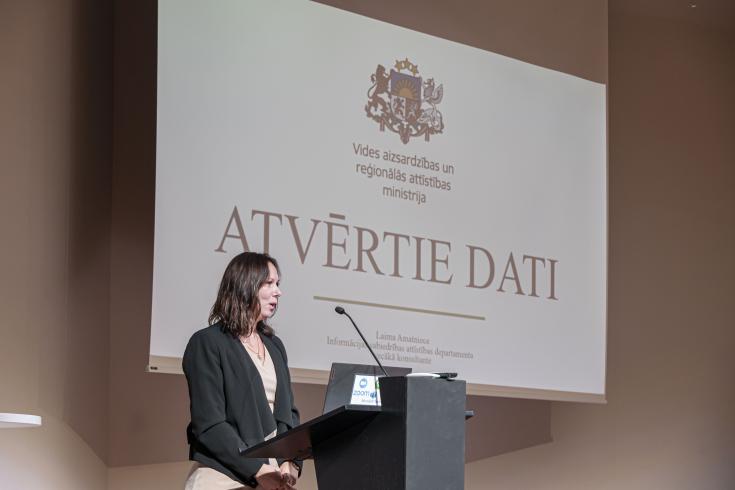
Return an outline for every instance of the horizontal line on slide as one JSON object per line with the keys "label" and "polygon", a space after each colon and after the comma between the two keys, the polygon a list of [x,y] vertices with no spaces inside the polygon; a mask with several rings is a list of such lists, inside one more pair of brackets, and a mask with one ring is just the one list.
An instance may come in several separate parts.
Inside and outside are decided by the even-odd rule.
{"label": "horizontal line on slide", "polygon": [[372,307],[420,313],[468,319],[484,321],[487,317],[474,315],[451,312],[410,307],[406,306],[394,305],[346,299],[321,296],[313,296],[313,300],[349,304]]}

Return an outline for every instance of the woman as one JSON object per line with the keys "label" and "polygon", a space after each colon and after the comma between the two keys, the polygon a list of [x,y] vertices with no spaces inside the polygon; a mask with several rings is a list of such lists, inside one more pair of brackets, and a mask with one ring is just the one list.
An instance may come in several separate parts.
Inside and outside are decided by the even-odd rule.
{"label": "woman", "polygon": [[294,403],[284,346],[266,322],[275,314],[281,294],[279,287],[279,269],[276,260],[265,254],[246,252],[234,257],[225,270],[209,320],[210,326],[195,333],[188,342],[183,359],[183,367],[189,388],[191,421],[187,429],[187,438],[190,445],[190,459],[196,462],[186,484],[186,490],[239,489],[245,485],[265,490],[288,490],[293,488],[300,471],[300,462],[240,457],[241,451],[298,425],[299,419]]}

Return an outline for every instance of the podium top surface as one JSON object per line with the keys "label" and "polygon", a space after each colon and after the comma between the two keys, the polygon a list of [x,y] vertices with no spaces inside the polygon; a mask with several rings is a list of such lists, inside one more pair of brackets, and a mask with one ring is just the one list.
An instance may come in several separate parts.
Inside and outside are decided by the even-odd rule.
{"label": "podium top surface", "polygon": [[312,449],[317,444],[343,432],[348,429],[361,423],[366,422],[375,417],[381,410],[380,406],[345,405],[341,406],[275,437],[251,447],[240,454],[244,457],[263,458],[309,459],[313,456]]}

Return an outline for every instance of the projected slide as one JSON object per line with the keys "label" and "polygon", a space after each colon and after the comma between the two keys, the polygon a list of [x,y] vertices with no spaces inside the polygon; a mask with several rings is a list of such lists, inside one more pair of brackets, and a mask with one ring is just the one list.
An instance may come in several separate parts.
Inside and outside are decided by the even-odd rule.
{"label": "projected slide", "polygon": [[159,0],[157,162],[151,365],[176,365],[191,334],[204,326],[223,271],[230,258],[244,250],[266,251],[281,262],[283,298],[272,324],[284,341],[296,379],[328,370],[332,362],[371,363],[368,351],[345,317],[333,313],[341,304],[363,328],[372,347],[386,365],[410,367],[415,371],[455,371],[482,393],[482,387],[506,387],[543,398],[555,394],[604,396],[606,316],[606,189],[605,86],[473,48],[309,2]]}

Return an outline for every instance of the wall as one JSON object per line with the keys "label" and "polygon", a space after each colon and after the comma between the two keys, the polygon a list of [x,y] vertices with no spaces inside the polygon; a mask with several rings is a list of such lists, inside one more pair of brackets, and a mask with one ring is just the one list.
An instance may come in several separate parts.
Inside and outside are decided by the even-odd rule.
{"label": "wall", "polygon": [[734,20],[731,15],[728,29],[678,16],[650,16],[620,2],[612,2],[610,13],[609,91],[610,109],[610,269],[609,294],[608,405],[600,406],[552,403],[553,443],[473,463],[467,466],[468,488],[538,489],[693,489],[735,489],[735,355],[735,257],[735,95]]}
{"label": "wall", "polygon": [[34,410],[35,414],[43,415],[43,425],[39,428],[3,429],[0,435],[0,488],[9,489],[38,490],[52,488],[56,490],[104,490],[107,485],[107,466],[83,439],[71,428],[69,424],[42,410]]}
{"label": "wall", "polygon": [[162,375],[147,373],[151,304],[155,172],[156,97],[156,46],[157,2],[145,0],[115,2],[114,67],[115,71],[113,129],[114,153],[112,178],[110,348],[110,369],[109,388],[110,418],[109,465],[113,467],[184,461],[189,454],[184,431],[188,420],[188,396],[184,376]]}
{"label": "wall", "polygon": [[[0,439],[0,488],[102,489],[109,488],[178,488],[188,466],[182,428],[186,421],[186,396],[182,377],[144,374],[148,345],[155,127],[155,1],[109,2],[90,0],[0,2],[0,224],[3,236],[0,258],[0,411],[28,411],[45,416],[42,429],[4,430]],[[700,8],[720,6],[717,14],[693,23],[687,16],[643,12],[631,1],[610,2],[609,28],[610,162],[610,245],[608,406],[552,403],[553,443],[470,463],[467,467],[467,488],[729,488],[735,486],[735,436],[734,337],[735,162],[735,117],[732,14],[725,1],[700,2]],[[452,10],[429,13],[408,1],[401,8],[372,1],[375,18],[392,11],[402,24],[518,57],[603,82],[608,75],[597,44],[579,43],[583,32],[596,31],[605,38],[605,4],[569,1],[566,6],[500,1],[467,3],[463,14]],[[320,390],[300,386],[302,404],[316,411]],[[556,20],[545,25],[522,16],[523,10]],[[549,25],[566,33],[549,42]],[[299,488],[315,488],[312,471]],[[351,8],[369,8],[362,1]]]}
{"label": "wall", "polygon": [[[108,475],[108,485],[107,490],[157,490],[168,489],[177,490],[183,488],[191,467],[191,462],[183,462],[128,466],[110,468]],[[312,461],[305,462],[304,470],[298,484],[299,490],[305,490],[316,489],[316,482]]]}
{"label": "wall", "polygon": [[37,413],[44,417],[43,428],[3,430],[0,436],[0,488],[48,488],[50,480],[59,489],[100,489],[106,485],[108,345],[109,286],[109,210],[111,138],[111,62],[109,58],[111,17],[110,2],[54,1],[1,2],[0,7],[0,159],[0,220],[3,233],[0,274],[0,411]]}

